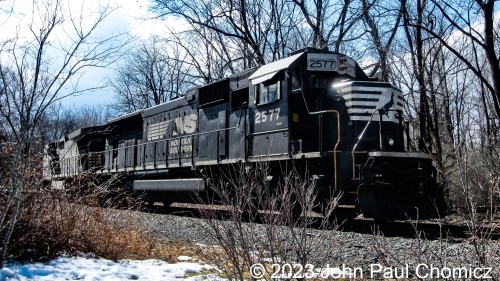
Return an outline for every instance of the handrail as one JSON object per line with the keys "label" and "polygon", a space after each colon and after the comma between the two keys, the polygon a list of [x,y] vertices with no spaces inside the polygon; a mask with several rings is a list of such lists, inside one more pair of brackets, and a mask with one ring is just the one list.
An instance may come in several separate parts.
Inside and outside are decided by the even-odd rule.
{"label": "handrail", "polygon": [[[90,156],[95,155],[103,155],[103,153],[105,158],[108,152],[112,152],[134,148],[142,146],[146,144],[155,144],[164,141],[169,141],[186,138],[190,138],[193,140],[195,136],[198,136],[213,133],[218,133],[218,139],[220,136],[220,132],[227,131],[239,128],[241,125],[241,121],[244,116],[244,111],[246,111],[245,104],[246,106],[247,102],[243,102],[241,107],[240,114],[237,125],[232,127],[219,129],[203,132],[198,132],[190,134],[182,135],[161,139],[157,139],[150,141],[138,144],[129,145],[127,146],[108,149],[104,149],[103,151],[93,152],[89,152],[68,157],[64,157],[64,159],[59,160],[59,162],[64,161],[68,162],[72,160],[79,160],[78,158],[86,155],[90,157]],[[104,169],[109,169],[105,167],[105,163],[101,163]],[[179,154],[180,154],[180,150],[181,142],[179,142]],[[179,161],[183,158],[179,155]],[[72,167],[77,171],[76,167]],[[191,141],[192,146],[193,145],[193,141]],[[193,161],[193,156],[191,156],[191,157]],[[65,166],[69,166],[64,164],[63,164]]]}
{"label": "handrail", "polygon": [[313,112],[309,111],[309,108],[303,92],[301,87],[301,88],[296,90],[300,91],[308,114],[313,115],[327,113],[336,113],[337,117],[337,141],[334,147],[333,153],[334,163],[334,188],[336,192],[337,190],[337,184],[338,186],[337,179],[337,157],[336,152],[338,147],[340,143],[340,115],[339,111],[332,109]]}
{"label": "handrail", "polygon": [[364,136],[365,133],[367,129],[371,123],[374,116],[377,111],[379,111],[379,117],[380,115],[379,124],[379,146],[381,151],[383,147],[382,132],[383,113],[386,112],[391,111],[395,111],[399,113],[400,123],[401,124],[402,115],[401,110],[395,109],[377,109],[377,108],[373,110],[371,114],[370,119],[365,126],[363,130],[359,136],[357,141],[353,147],[351,155],[352,155],[352,164],[353,180],[355,177],[355,152],[358,145]]}
{"label": "handrail", "polygon": [[357,141],[353,147],[352,152],[352,172],[353,180],[355,177],[355,151],[359,143],[364,136],[365,133],[367,129],[371,123],[374,115],[377,110],[380,110],[378,109],[374,109],[371,114],[370,119],[365,126],[363,130],[359,136]]}

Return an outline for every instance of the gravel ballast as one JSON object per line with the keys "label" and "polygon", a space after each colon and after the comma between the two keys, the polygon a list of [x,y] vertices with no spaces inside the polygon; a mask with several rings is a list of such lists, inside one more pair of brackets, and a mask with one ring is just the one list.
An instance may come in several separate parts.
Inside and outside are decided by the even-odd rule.
{"label": "gravel ballast", "polygon": [[[367,274],[374,270],[382,270],[375,277],[382,278],[384,272],[390,268],[409,272],[406,277],[415,277],[416,267],[420,265],[419,272],[432,272],[446,275],[440,279],[446,279],[447,270],[466,270],[470,273],[477,268],[481,269],[489,267],[493,268],[491,275],[497,276],[500,263],[500,245],[497,241],[491,240],[482,241],[471,239],[442,239],[430,240],[413,238],[391,237],[385,237],[380,234],[370,234],[329,230],[306,229],[294,232],[303,235],[305,244],[310,246],[313,265],[317,267],[333,266],[340,268],[362,268],[365,277],[372,277]],[[220,221],[210,224],[204,219],[194,217],[144,212],[135,212],[138,220],[144,227],[166,242],[189,242],[207,245],[218,246],[227,242],[214,238],[214,227],[219,229],[223,233],[232,232],[231,227],[238,228],[233,222]],[[272,239],[268,238],[270,228],[261,224],[243,223],[243,233],[248,232],[248,243],[258,248],[263,248],[254,241],[262,241],[262,244],[276,242],[292,253],[297,249],[297,238],[292,236],[286,226],[273,227],[272,231],[278,234]],[[392,271],[393,275],[398,272]]]}

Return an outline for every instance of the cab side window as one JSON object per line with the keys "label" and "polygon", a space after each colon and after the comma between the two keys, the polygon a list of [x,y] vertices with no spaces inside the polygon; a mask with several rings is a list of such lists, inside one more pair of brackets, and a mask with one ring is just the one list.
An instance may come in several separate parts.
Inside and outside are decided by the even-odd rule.
{"label": "cab side window", "polygon": [[297,71],[293,71],[291,74],[292,79],[291,88],[292,86],[292,91],[295,90],[300,90],[302,86],[302,73]]}
{"label": "cab side window", "polygon": [[266,81],[257,85],[256,89],[258,94],[258,104],[265,104],[270,103],[276,101],[280,99],[280,80],[276,80],[272,79],[273,80]]}

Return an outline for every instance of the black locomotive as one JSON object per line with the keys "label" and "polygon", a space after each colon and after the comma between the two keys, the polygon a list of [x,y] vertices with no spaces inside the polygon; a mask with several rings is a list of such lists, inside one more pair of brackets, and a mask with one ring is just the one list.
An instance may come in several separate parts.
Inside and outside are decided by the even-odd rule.
{"label": "black locomotive", "polygon": [[436,182],[436,172],[429,154],[408,150],[409,134],[402,113],[404,100],[401,91],[389,83],[375,81],[367,76],[354,60],[345,55],[309,48],[293,53],[288,57],[187,92],[181,97],[165,103],[116,118],[101,126],[80,129],[46,146],[46,177],[54,181],[63,181],[88,173],[106,175],[128,171],[134,192],[145,192],[147,200],[169,202],[189,199],[193,193],[208,192],[206,182],[196,171],[201,167],[242,163],[250,167],[256,163],[266,161],[271,164],[271,177],[280,170],[272,167],[284,162],[291,163],[301,171],[308,170],[311,177],[315,179],[319,199],[341,191],[344,195],[340,206],[353,207],[366,216],[391,218],[420,215],[433,214],[443,209],[443,194]]}

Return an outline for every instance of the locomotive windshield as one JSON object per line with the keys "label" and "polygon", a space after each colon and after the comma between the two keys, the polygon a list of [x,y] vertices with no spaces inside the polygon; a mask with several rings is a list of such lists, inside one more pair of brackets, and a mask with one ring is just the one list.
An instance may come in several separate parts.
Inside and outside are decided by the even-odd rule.
{"label": "locomotive windshield", "polygon": [[329,101],[332,101],[338,94],[336,89],[332,86],[339,83],[353,80],[353,78],[347,75],[340,75],[336,72],[312,71],[296,71],[292,73],[292,82],[291,80],[292,91],[302,96],[299,100],[306,103],[310,111],[317,111],[329,109]]}
{"label": "locomotive windshield", "polygon": [[309,72],[308,79],[306,86],[307,88],[312,89],[318,90],[319,89],[323,89],[327,90],[331,88],[335,84],[352,80],[350,77],[346,76],[342,76],[334,75],[334,73],[328,72]]}
{"label": "locomotive windshield", "polygon": [[310,73],[308,76],[308,84],[309,88],[314,89],[323,89],[331,87],[333,83],[333,78],[331,74],[329,73],[318,73]]}
{"label": "locomotive windshield", "polygon": [[327,91],[331,89],[333,85],[339,83],[353,80],[351,76],[345,75],[339,75],[333,72],[306,72],[305,74],[299,71],[297,71],[292,73],[292,90],[296,90],[301,89],[306,92],[322,90]]}

